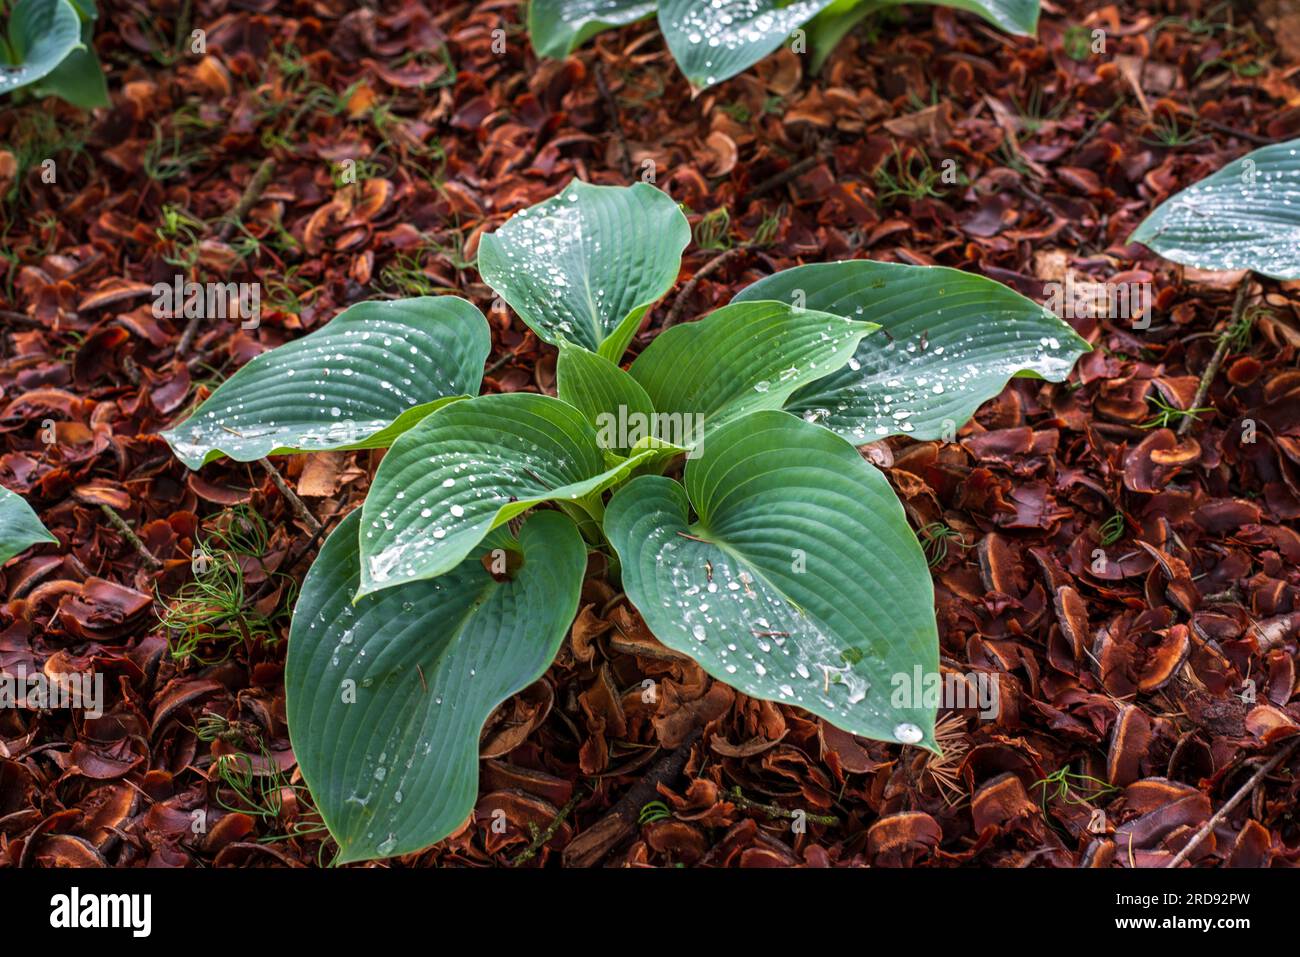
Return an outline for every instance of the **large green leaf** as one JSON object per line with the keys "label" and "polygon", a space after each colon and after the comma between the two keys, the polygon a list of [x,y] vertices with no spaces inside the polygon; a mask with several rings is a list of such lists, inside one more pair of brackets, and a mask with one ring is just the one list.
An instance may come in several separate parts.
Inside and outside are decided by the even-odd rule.
{"label": "large green leaf", "polygon": [[[359,583],[358,512],[354,511],[334,530],[305,579],[292,622],[285,675],[287,717],[295,755],[323,819],[340,847],[338,863],[402,854],[425,848],[455,830],[471,811],[477,795],[479,734],[486,718],[499,702],[535,681],[549,666],[576,611],[587,554],[573,523],[557,512],[540,512],[525,520],[517,544],[501,529],[482,544],[482,551],[436,580],[411,583],[349,603]],[[509,580],[496,581],[483,562],[498,571],[512,567]],[[520,553],[521,564],[495,549]]]}
{"label": "large green leaf", "polygon": [[597,509],[593,497],[637,465],[635,458],[609,466],[597,444],[596,433],[579,410],[558,399],[526,392],[483,396],[446,405],[400,437],[381,462],[363,508],[361,539],[362,569],[360,595],[441,574],[456,566],[491,530],[540,502],[557,501],[567,508]]}
{"label": "large green leaf", "polygon": [[41,542],[58,543],[58,539],[46,529],[25,499],[7,488],[0,487],[0,565],[31,546]]}
{"label": "large green leaf", "polygon": [[877,327],[872,323],[774,301],[731,303],[699,321],[677,325],[661,333],[630,366],[630,375],[644,387],[657,412],[702,418],[703,432],[710,432],[731,420],[754,410],[780,408],[795,390],[838,369],[851,358],[861,339]]}
{"label": "large green leaf", "polygon": [[531,0],[528,13],[528,30],[534,50],[539,56],[557,58],[566,56],[593,36],[604,30],[629,24],[653,15],[657,5],[655,0]]}
{"label": "large green leaf", "polygon": [[738,420],[712,434],[701,458],[687,462],[683,486],[660,476],[640,476],[615,493],[606,511],[605,530],[621,561],[624,589],[655,635],[669,647],[691,655],[710,674],[752,696],[801,706],[853,734],[934,747],[934,709],[891,706],[894,676],[938,672],[938,644],[931,579],[925,558],[888,481],[841,438],[780,411],[763,411]]}
{"label": "large green leaf", "polygon": [[76,9],[66,0],[19,0],[10,13],[7,31],[8,52],[0,47],[0,95],[37,81],[51,73],[80,43],[80,22]]}
{"label": "large green leaf", "polygon": [[564,340],[618,361],[648,308],[673,286],[680,268],[681,253],[690,239],[690,226],[675,202],[660,190],[641,182],[629,187],[593,186],[574,179],[559,195],[518,213],[494,233],[481,237],[477,264],[484,279],[542,339],[555,345]]}
{"label": "large green leaf", "polygon": [[658,12],[660,27],[672,55],[694,88],[704,90],[745,70],[780,47],[792,31],[806,23],[831,4],[832,0],[715,0],[708,4],[697,0],[660,0]]}
{"label": "large green leaf", "polygon": [[471,303],[452,296],[356,303],[317,331],[254,358],[217,389],[185,422],[162,434],[178,456],[192,470],[224,454],[242,463],[277,453],[383,447],[448,400],[477,392],[491,342],[486,319]]}
{"label": "large green leaf", "polygon": [[1062,382],[1089,345],[1051,312],[994,280],[953,269],[858,260],[796,267],[767,277],[741,291],[733,301],[769,300],[806,301],[807,307],[877,322],[882,328],[862,341],[849,365],[795,393],[785,408],[835,431],[859,444],[897,433],[924,440],[950,436],[987,400],[997,395],[1013,375],[1030,375]]}
{"label": "large green leaf", "polygon": [[1141,242],[1168,259],[1203,270],[1228,270],[1248,269],[1276,279],[1300,279],[1300,138],[1255,150],[1162,203],[1129,237],[1129,242]]}

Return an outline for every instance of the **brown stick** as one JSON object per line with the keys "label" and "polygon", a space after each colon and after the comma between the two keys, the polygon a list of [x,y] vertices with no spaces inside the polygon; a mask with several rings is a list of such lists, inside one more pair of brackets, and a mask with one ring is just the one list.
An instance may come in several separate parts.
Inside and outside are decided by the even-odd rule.
{"label": "brown stick", "polygon": [[122,534],[140,556],[146,568],[153,571],[163,568],[162,562],[157,559],[121,516],[109,504],[101,502],[99,506],[112,525]]}
{"label": "brown stick", "polygon": [[542,847],[550,841],[579,801],[580,796],[576,791],[570,799],[558,812],[545,829],[538,829],[533,825],[535,832],[531,841],[527,848],[510,861],[510,866],[517,867],[532,859]]}
{"label": "brown stick", "polygon": [[785,169],[769,177],[747,191],[740,198],[738,203],[761,196],[791,181],[813,167],[825,157],[819,153],[801,159]]}
{"label": "brown stick", "polygon": [[685,765],[692,746],[703,729],[693,729],[678,748],[655,764],[598,822],[575,837],[563,851],[562,860],[565,867],[594,867],[621,841],[631,832],[635,825],[641,808],[657,794],[658,785],[675,780]]}
{"label": "brown stick", "polygon": [[283,497],[287,500],[295,514],[314,535],[320,531],[322,527],[293,490],[288,486],[283,477],[271,462],[263,457],[259,462],[271,479]]}
{"label": "brown stick", "polygon": [[633,168],[630,150],[621,126],[621,114],[616,100],[608,87],[604,73],[603,65],[598,60],[595,65],[594,72],[597,88],[604,102],[608,116],[609,125],[614,131],[620,150],[620,167],[624,179],[630,181],[633,176]]}
{"label": "brown stick", "polygon": [[256,203],[268,185],[275,171],[276,163],[274,157],[266,157],[258,167],[236,206],[219,228],[216,237],[223,241],[228,240],[238,225]]}
{"label": "brown stick", "polygon": [[682,288],[676,297],[662,325],[660,330],[669,328],[678,322],[696,288],[701,280],[718,271],[725,265],[750,249],[746,243],[723,251],[700,268]]}
{"label": "brown stick", "polygon": [[[1227,353],[1233,329],[1242,316],[1253,274],[1248,271],[1238,289],[1229,325],[1221,332],[1215,351],[1202,375],[1189,409],[1198,409],[1205,400],[1214,379]],[[1199,421],[1194,413],[1183,418],[1177,431],[1178,436],[1185,435],[1190,429],[1193,422]]]}
{"label": "brown stick", "polygon": [[1258,769],[1252,777],[1202,826],[1192,838],[1174,857],[1166,867],[1173,868],[1183,863],[1189,855],[1237,805],[1257,787],[1264,777],[1290,756],[1300,744],[1300,738],[1296,738],[1283,748],[1272,758]]}

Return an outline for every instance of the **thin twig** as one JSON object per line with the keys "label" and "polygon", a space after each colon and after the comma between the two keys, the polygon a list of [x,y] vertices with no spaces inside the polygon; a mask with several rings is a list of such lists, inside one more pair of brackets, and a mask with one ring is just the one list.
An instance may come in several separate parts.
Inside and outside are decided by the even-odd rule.
{"label": "thin twig", "polygon": [[724,250],[700,268],[682,288],[676,297],[660,329],[670,328],[678,322],[696,288],[701,280],[718,271],[724,266],[751,248],[749,244],[742,244]]}
{"label": "thin twig", "polygon": [[534,832],[533,837],[528,847],[510,861],[510,866],[517,867],[533,858],[543,846],[553,839],[560,826],[576,806],[581,796],[575,791],[571,798],[559,811],[545,829],[538,829],[533,825]]}
{"label": "thin twig", "polygon": [[10,310],[0,310],[0,318],[9,323],[14,323],[36,328],[49,329],[51,325],[41,320],[23,313]]}
{"label": "thin twig", "polygon": [[268,185],[275,172],[276,162],[273,157],[266,157],[258,167],[236,206],[219,228],[216,237],[224,242],[229,239],[238,225],[257,202]]}
{"label": "thin twig", "polygon": [[112,524],[132,546],[141,557],[146,568],[152,571],[160,570],[164,564],[154,555],[120,515],[109,504],[101,502],[98,506]]}
{"label": "thin twig", "polygon": [[[1189,409],[1193,410],[1200,409],[1227,353],[1235,327],[1242,317],[1251,281],[1252,275],[1248,270],[1239,287],[1228,326],[1221,332],[1215,351],[1202,375]],[[1194,413],[1183,418],[1177,431],[1178,436],[1186,435],[1197,418]]]}
{"label": "thin twig", "polygon": [[295,514],[313,534],[320,532],[322,526],[312,514],[294,491],[288,486],[283,477],[273,464],[267,458],[261,458],[259,462],[271,479],[283,497],[287,500]]}
{"label": "thin twig", "polygon": [[1220,122],[1202,117],[1197,117],[1195,121],[1217,131],[1243,139],[1258,145],[1270,145],[1279,141],[1278,140],[1250,132],[1238,129]]}
{"label": "thin twig", "polygon": [[1255,773],[1197,832],[1192,838],[1174,857],[1166,867],[1173,868],[1184,862],[1190,854],[1236,806],[1258,786],[1265,776],[1271,772],[1294,752],[1300,743],[1300,738],[1296,738],[1283,748],[1272,758],[1258,769]]}
{"label": "thin twig", "polygon": [[791,181],[813,167],[825,158],[819,151],[800,160],[783,170],[769,177],[747,191],[741,196],[739,202],[746,201],[763,195]]}
{"label": "thin twig", "polygon": [[829,815],[811,814],[806,812],[794,811],[774,805],[755,801],[744,796],[739,786],[735,786],[726,798],[742,810],[752,810],[761,812],[771,819],[797,819],[799,814],[803,814],[805,820],[816,823],[827,825],[837,825],[842,822],[835,815]]}
{"label": "thin twig", "polygon": [[603,99],[608,115],[609,125],[614,131],[620,151],[619,163],[624,179],[630,181],[633,176],[633,168],[630,150],[621,125],[621,114],[616,100],[608,87],[604,73],[603,64],[597,61],[593,70],[598,90]]}
{"label": "thin twig", "polygon": [[494,373],[499,369],[510,361],[516,358],[517,352],[513,350],[503,354],[486,368],[483,374],[485,377]]}

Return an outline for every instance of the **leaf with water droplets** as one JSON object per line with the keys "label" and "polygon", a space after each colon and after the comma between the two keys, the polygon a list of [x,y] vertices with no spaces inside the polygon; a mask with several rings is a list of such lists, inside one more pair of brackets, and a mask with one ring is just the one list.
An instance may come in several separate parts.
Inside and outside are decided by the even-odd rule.
{"label": "leaf with water droplets", "polygon": [[859,445],[898,433],[918,439],[951,438],[983,402],[997,395],[1013,376],[1031,376],[1062,382],[1089,345],[1051,312],[994,280],[953,269],[856,260],[796,267],[768,276],[738,293],[733,302],[760,300],[806,301],[807,307],[879,323],[882,328],[863,339],[851,361],[838,371],[793,393],[785,409],[833,430]]}
{"label": "leaf with water droplets", "polygon": [[701,457],[687,462],[683,486],[659,475],[638,477],[614,494],[606,510],[605,532],[620,557],[625,591],[656,636],[669,647],[692,656],[707,672],[751,696],[800,706],[848,732],[888,741],[899,740],[896,729],[909,725],[921,729],[920,743],[934,749],[934,707],[895,707],[891,700],[896,675],[938,674],[938,643],[931,578],[924,555],[886,478],[841,438],[780,411],[761,411],[737,420],[711,434]]}
{"label": "leaf with water droplets", "polygon": [[557,0],[530,0],[528,12],[528,30],[533,47],[539,57],[559,58],[566,56],[593,36],[604,30],[630,24],[654,14],[657,4],[654,0]]}
{"label": "leaf with water droplets", "polygon": [[643,386],[657,413],[675,415],[701,425],[683,435],[688,446],[734,418],[757,410],[780,408],[794,391],[838,369],[852,357],[860,341],[877,327],[873,324],[817,310],[797,308],[781,301],[730,303],[698,321],[675,326],[661,333],[630,366],[630,376]]}
{"label": "leaf with water droplets", "polygon": [[559,196],[519,212],[494,233],[481,237],[477,266],[484,279],[543,340],[556,345],[565,340],[618,362],[649,307],[672,287],[680,268],[681,253],[691,238],[689,225],[675,202],[660,190],[641,182],[629,187],[593,186],[574,179]]}
{"label": "leaf with water droplets", "polygon": [[59,543],[57,539],[46,529],[25,499],[7,488],[0,487],[0,565],[35,544],[43,542]]}
{"label": "leaf with water droplets", "polygon": [[162,435],[191,470],[224,455],[242,463],[279,453],[384,447],[437,408],[454,399],[477,392],[491,341],[486,319],[471,303],[456,297],[446,296],[357,303],[343,311],[323,328],[254,358],[220,386],[188,419]]}
{"label": "leaf with water droplets", "polygon": [[362,561],[360,596],[412,581],[436,577],[458,565],[492,530],[537,504],[554,501],[577,516],[600,508],[596,496],[641,463],[636,457],[608,465],[593,429],[581,411],[556,398],[528,393],[492,394],[450,404],[426,418],[396,441],[380,464],[364,505],[360,538]]}
{"label": "leaf with water droplets", "polygon": [[792,32],[832,4],[832,0],[796,0],[792,2],[777,0],[715,0],[711,3],[702,3],[697,0],[660,0],[658,12],[659,23],[672,56],[697,91],[717,84],[743,71],[778,49]]}
{"label": "leaf with water droplets", "polygon": [[[359,511],[352,512],[331,534],[305,579],[291,625],[285,673],[286,707],[293,750],[319,811],[340,848],[336,864],[415,852],[447,836],[466,820],[478,795],[478,740],[485,719],[500,702],[535,681],[551,663],[576,611],[586,563],[586,548],[571,521],[557,512],[538,512],[524,522],[517,543],[501,528],[482,543],[478,552],[437,580],[410,583],[349,603],[359,584]],[[489,570],[496,563],[513,571],[498,581]]]}
{"label": "leaf with water droplets", "polygon": [[1127,241],[1140,242],[1171,261],[1206,270],[1251,270],[1276,279],[1300,279],[1300,138],[1255,150],[1165,201],[1139,225]]}
{"label": "leaf with water droplets", "polygon": [[19,0],[9,15],[7,49],[0,43],[0,95],[33,83],[54,71],[72,51],[80,46],[80,21],[76,10],[68,0]]}

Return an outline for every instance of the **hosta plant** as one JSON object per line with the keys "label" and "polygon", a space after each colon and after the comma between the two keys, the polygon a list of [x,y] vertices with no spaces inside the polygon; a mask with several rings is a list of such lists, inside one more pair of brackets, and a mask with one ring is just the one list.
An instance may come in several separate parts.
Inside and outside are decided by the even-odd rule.
{"label": "hosta plant", "polygon": [[39,95],[52,94],[85,109],[109,104],[105,79],[91,42],[98,11],[95,0],[17,0],[10,11],[4,34],[0,36],[0,95],[29,86]]}
{"label": "hosta plant", "polygon": [[1141,242],[1169,260],[1207,270],[1249,269],[1276,279],[1300,279],[1300,139],[1259,148],[1163,202],[1132,234],[1129,241]]}
{"label": "hosta plant", "polygon": [[[563,57],[601,31],[656,16],[670,52],[695,89],[704,89],[738,74],[778,49],[797,30],[804,29],[813,69],[817,69],[847,32],[869,15],[900,4],[893,0],[622,0],[530,0],[527,24],[534,49],[540,56]],[[1014,34],[1033,35],[1039,12],[1039,0],[917,0],[973,13]]]}
{"label": "hosta plant", "polygon": [[478,264],[484,279],[540,338],[558,347],[557,396],[523,393],[477,395],[490,339],[486,320],[471,304],[451,296],[354,305],[320,330],[255,358],[166,437],[191,468],[222,455],[245,461],[273,453],[387,446],[364,503],[334,528],[305,579],[290,630],[286,675],[288,722],[297,760],[345,862],[418,851],[465,823],[476,798],[479,733],[493,708],[543,675],[575,617],[583,580],[594,552],[658,638],[745,694],[803,708],[852,734],[935,749],[933,707],[891,701],[892,677],[939,669],[933,591],[925,557],[887,480],[854,446],[892,435],[947,437],[1016,374],[1061,381],[1088,346],[1046,309],[990,280],[951,269],[856,261],[797,267],[764,279],[703,319],[665,329],[624,369],[623,355],[649,308],[673,286],[691,230],[675,203],[651,186],[601,187],[574,182],[562,194],[516,215],[481,241]]}

